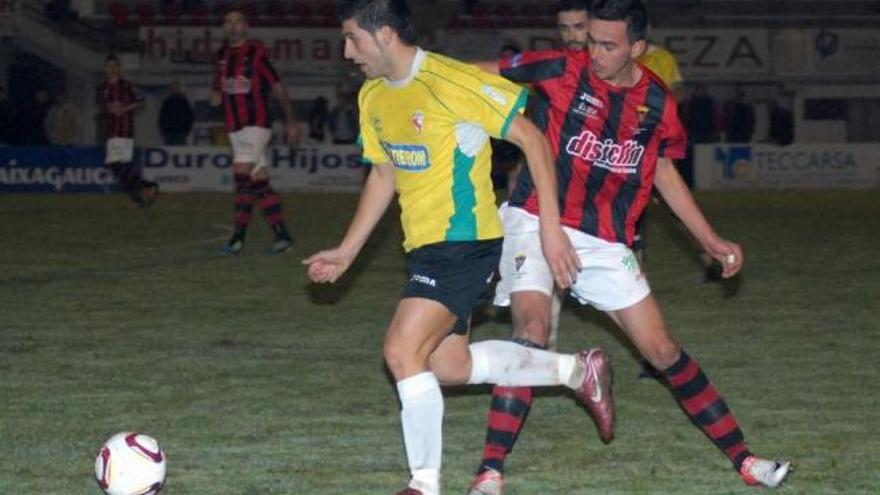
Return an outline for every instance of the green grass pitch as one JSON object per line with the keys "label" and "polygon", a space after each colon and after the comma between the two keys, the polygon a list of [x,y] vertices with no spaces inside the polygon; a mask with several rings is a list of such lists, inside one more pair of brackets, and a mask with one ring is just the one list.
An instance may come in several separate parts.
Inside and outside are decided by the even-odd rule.
{"label": "green grass pitch", "polygon": [[[148,211],[128,209],[120,196],[0,195],[0,495],[87,495],[100,493],[92,477],[94,454],[105,438],[120,430],[140,430],[156,436],[168,454],[168,495],[341,494],[391,494],[403,487],[407,474],[399,430],[397,398],[382,364],[381,342],[404,279],[398,222],[394,211],[386,216],[350,273],[335,287],[312,287],[299,260],[318,249],[333,245],[343,233],[358,201],[355,195],[285,194],[285,209],[297,239],[294,253],[271,257],[268,230],[256,216],[244,256],[230,259],[218,252],[232,218],[231,194],[166,194]],[[718,386],[757,454],[792,459],[797,469],[782,494],[872,494],[880,492],[880,417],[877,355],[880,351],[880,197],[874,192],[756,192],[699,194],[698,199],[720,234],[744,245],[746,269],[738,283],[704,284],[694,248],[663,209],[652,206],[647,263],[648,275],[672,331]],[[566,304],[560,331],[560,349],[571,352],[598,344],[606,347],[615,364],[618,428],[615,442],[604,447],[586,413],[563,391],[539,393],[526,428],[508,463],[507,494],[687,495],[756,493],[742,484],[725,459],[687,420],[663,386],[637,379],[638,366],[620,335],[598,314]],[[443,493],[464,494],[481,453],[489,388],[447,389]],[[509,327],[499,318],[477,326],[473,339],[507,338]]]}

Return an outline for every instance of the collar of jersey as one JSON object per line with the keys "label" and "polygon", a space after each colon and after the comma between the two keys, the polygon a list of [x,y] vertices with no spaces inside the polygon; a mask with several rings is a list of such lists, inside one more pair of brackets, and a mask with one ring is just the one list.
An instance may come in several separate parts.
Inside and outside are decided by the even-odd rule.
{"label": "collar of jersey", "polygon": [[419,71],[427,56],[426,52],[419,47],[416,47],[416,51],[410,70],[409,75],[404,79],[393,81],[385,78],[385,83],[388,87],[395,88],[401,88],[409,84],[415,77]]}

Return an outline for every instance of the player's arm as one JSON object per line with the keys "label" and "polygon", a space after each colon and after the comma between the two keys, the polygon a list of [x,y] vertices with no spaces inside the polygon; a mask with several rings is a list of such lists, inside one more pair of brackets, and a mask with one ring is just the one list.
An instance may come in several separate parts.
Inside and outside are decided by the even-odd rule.
{"label": "player's arm", "polygon": [[141,97],[141,99],[135,101],[127,105],[122,106],[120,110],[120,114],[123,114],[140,109],[144,106],[144,101]]}
{"label": "player's arm", "polygon": [[126,105],[119,105],[119,115],[123,115],[129,112],[137,110],[143,107],[145,100],[141,92],[136,88],[132,86],[129,91],[131,96],[132,102]]}
{"label": "player's arm", "polygon": [[210,95],[210,104],[213,108],[221,105],[223,96],[222,90],[222,86],[219,74],[217,74],[214,79]]}
{"label": "player's arm", "polygon": [[214,107],[220,106],[222,102],[222,85],[219,68],[219,58],[215,61],[214,70],[214,76],[211,87],[210,99],[209,101],[211,106]]}
{"label": "player's arm", "polygon": [[308,273],[311,280],[317,283],[333,283],[346,271],[362,248],[372,231],[387,209],[395,194],[395,185],[393,168],[388,164],[372,165],[370,173],[365,183],[356,212],[342,241],[337,247],[321,251],[304,260],[303,264],[308,265]]}
{"label": "player's arm", "polygon": [[491,60],[487,61],[480,61],[472,62],[473,65],[475,65],[484,71],[494,75],[500,75],[500,64],[498,60]]}
{"label": "player's arm", "polygon": [[299,143],[301,136],[301,126],[297,120],[293,108],[293,104],[283,84],[279,81],[272,85],[272,90],[273,94],[277,99],[284,114],[288,130],[288,137],[292,143]]}
{"label": "player's arm", "polygon": [[737,244],[722,238],[718,236],[701,211],[684,181],[681,177],[672,161],[667,158],[659,158],[654,184],[666,202],[691,233],[701,244],[707,253],[722,263],[724,270],[722,275],[726,278],[735,275],[742,267],[744,259],[741,247]]}
{"label": "player's arm", "polygon": [[555,168],[550,147],[545,137],[537,127],[522,115],[517,115],[512,122],[505,140],[516,145],[522,150],[536,189],[539,205],[540,231],[543,251],[557,283],[561,288],[569,287],[580,269],[580,261],[561,225],[557,193]]}

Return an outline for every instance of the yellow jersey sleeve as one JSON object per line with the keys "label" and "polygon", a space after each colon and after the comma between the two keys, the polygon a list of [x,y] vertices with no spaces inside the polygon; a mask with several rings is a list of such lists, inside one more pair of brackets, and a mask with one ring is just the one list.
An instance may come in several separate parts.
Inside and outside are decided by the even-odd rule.
{"label": "yellow jersey sleeve", "polygon": [[677,62],[671,52],[664,48],[656,45],[650,45],[649,50],[638,60],[644,65],[660,77],[667,86],[671,88],[682,83],[683,79]]}
{"label": "yellow jersey sleeve", "polygon": [[523,112],[527,101],[528,93],[524,88],[504,78],[484,72],[475,66],[467,64],[432,53],[430,56],[435,63],[430,65],[435,74],[429,70],[423,71],[426,77],[436,77],[448,83],[432,87],[441,89],[436,97],[450,112],[462,121],[478,124],[489,136],[502,139],[506,137],[509,127],[516,115]]}
{"label": "yellow jersey sleeve", "polygon": [[363,160],[372,164],[383,164],[389,161],[381,145],[377,134],[382,130],[376,128],[382,125],[380,121],[375,119],[371,122],[369,107],[369,94],[377,88],[378,81],[372,80],[363,84],[359,92],[358,101],[360,111],[359,118],[360,135],[358,141],[362,148]]}

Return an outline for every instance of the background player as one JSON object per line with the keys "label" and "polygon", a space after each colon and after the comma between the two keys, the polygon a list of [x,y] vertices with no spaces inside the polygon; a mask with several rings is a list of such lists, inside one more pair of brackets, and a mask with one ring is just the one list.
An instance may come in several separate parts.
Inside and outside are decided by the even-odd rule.
{"label": "background player", "polygon": [[[404,0],[353,0],[341,4],[346,58],[354,61],[369,79],[359,92],[360,124],[365,159],[373,163],[357,211],[340,245],[307,258],[310,279],[320,283],[335,282],[348,268],[398,191],[409,279],[386,334],[383,357],[395,381],[401,405],[401,423],[411,479],[403,495],[439,495],[442,446],[443,398],[439,384],[496,383],[546,385],[566,385],[574,389],[609,433],[613,425],[610,372],[600,348],[571,357],[523,347],[507,341],[489,341],[468,345],[470,311],[493,277],[500,253],[502,232],[492,187],[489,137],[504,138],[518,145],[527,157],[541,211],[539,233],[544,252],[558,284],[565,288],[578,268],[570,245],[559,224],[550,151],[540,131],[520,114],[526,91],[514,84],[469,65],[417,48],[408,5]],[[589,397],[603,397],[594,403]]]}
{"label": "background player", "polygon": [[268,102],[270,92],[277,98],[286,118],[288,135],[292,143],[299,142],[300,132],[289,97],[270,61],[265,46],[259,41],[248,39],[249,24],[243,12],[232,9],[225,14],[223,27],[226,39],[218,54],[217,64],[211,99],[213,105],[223,104],[226,126],[233,152],[233,168],[236,198],[235,205],[234,231],[232,237],[222,248],[226,254],[238,255],[244,247],[246,232],[252,216],[254,203],[258,203],[274,235],[273,253],[286,252],[292,245],[292,238],[285,224],[280,195],[271,188],[267,167],[266,148],[271,137]]}
{"label": "background player", "polygon": [[144,98],[131,82],[121,77],[121,65],[116,56],[111,54],[106,57],[104,64],[105,79],[99,90],[100,98],[107,114],[108,136],[106,144],[105,164],[111,169],[122,189],[137,207],[147,207],[154,202],[158,194],[159,187],[157,183],[143,179],[141,169],[132,163],[134,151],[134,112],[143,106]]}
{"label": "background player", "polygon": [[[552,98],[547,135],[555,152],[563,222],[581,258],[583,268],[572,287],[573,296],[606,312],[624,331],[643,356],[660,370],[686,414],[721,449],[747,483],[778,487],[789,472],[789,464],[763,460],[750,453],[739,426],[715,388],[696,363],[669,334],[643,274],[630,249],[635,236],[635,223],[648,201],[655,185],[671,208],[712,257],[724,262],[724,276],[732,276],[740,270],[743,262],[741,247],[717,236],[700,211],[671,161],[684,155],[685,135],[677,116],[675,100],[663,82],[634,62],[644,52],[647,12],[639,0],[605,0],[594,3],[589,26],[589,53],[570,51],[526,52],[518,59],[502,61],[501,74],[518,82],[532,82]],[[517,335],[539,343],[546,339],[553,288],[534,236],[534,214],[539,210],[530,191],[528,172],[524,172],[504,214],[505,240],[500,270],[502,277],[496,289],[496,303],[511,303]],[[484,458],[470,494],[501,494],[503,460],[514,444],[531,400],[531,392],[524,391],[515,396],[515,408],[504,409],[505,403],[494,397]],[[498,71],[498,64],[482,66]]]}

